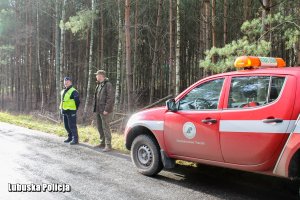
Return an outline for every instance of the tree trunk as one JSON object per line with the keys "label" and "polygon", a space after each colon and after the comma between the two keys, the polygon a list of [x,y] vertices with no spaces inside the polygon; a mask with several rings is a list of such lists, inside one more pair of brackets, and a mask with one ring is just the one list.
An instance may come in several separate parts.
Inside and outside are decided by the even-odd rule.
{"label": "tree trunk", "polygon": [[115,99],[115,106],[116,110],[119,110],[120,96],[120,91],[121,73],[121,69],[122,51],[122,42],[123,38],[122,23],[121,8],[120,1],[122,0],[118,0],[118,38],[118,44],[117,61],[117,73],[116,82]]}
{"label": "tree trunk", "polygon": [[60,99],[60,92],[62,88],[60,73],[60,28],[59,30],[60,19],[59,10],[60,6],[59,4],[60,0],[56,0],[55,7],[55,11],[56,15],[55,17],[56,21],[55,32],[55,69],[56,87],[56,95],[57,99],[56,100],[56,105],[58,109],[61,100]]}
{"label": "tree trunk", "polygon": [[[24,87],[25,87],[25,96],[23,104],[23,107],[24,105],[26,112],[28,107],[29,107],[27,103],[28,101],[29,93],[28,93],[30,82],[28,79],[29,75],[31,72],[30,70],[29,72],[28,57],[29,59],[28,50],[28,36],[26,36],[25,41],[25,51],[24,66],[26,72],[25,73],[25,77],[24,77],[27,83]],[[25,21],[26,27],[25,26],[25,31],[27,34],[29,30],[27,29],[29,28],[28,23],[28,13],[29,1],[26,1],[25,4]]]}
{"label": "tree trunk", "polygon": [[[90,38],[89,54],[88,69],[88,80],[87,89],[87,93],[85,101],[84,109],[83,120],[84,124],[86,121],[88,105],[90,97],[91,84],[91,80],[93,65],[93,51],[94,33],[94,18],[93,16],[92,19],[91,25]],[[95,0],[92,0],[92,7],[93,15],[94,17],[95,11]]]}
{"label": "tree trunk", "polygon": [[41,95],[41,101],[40,108],[43,113],[44,107],[44,88],[42,75],[42,71],[40,61],[40,38],[39,21],[39,0],[37,0],[36,20],[37,30],[36,28],[37,33],[37,37],[36,35],[37,41],[37,49],[36,47],[37,53],[37,63],[39,74],[39,78],[40,84],[39,84]]}
{"label": "tree trunk", "polygon": [[[212,23],[212,47],[216,47],[217,46],[216,43],[216,0],[212,0],[212,10],[211,14],[212,13],[211,17]],[[212,56],[212,62],[215,63],[216,61],[216,57],[214,56]]]}
{"label": "tree trunk", "polygon": [[176,10],[176,67],[175,72],[176,70],[175,85],[175,95],[177,96],[179,94],[180,88],[180,38],[181,34],[180,25],[180,0],[177,0],[176,5],[177,9]]}
{"label": "tree trunk", "polygon": [[223,26],[223,38],[224,46],[226,45],[227,41],[227,25],[228,9],[228,0],[224,0],[224,11]]}
{"label": "tree trunk", "polygon": [[[65,70],[64,71],[65,65],[65,28],[62,26],[60,30],[61,30],[60,45],[60,77],[62,78],[64,76]],[[62,6],[62,15],[61,20],[63,23],[64,25],[65,21],[65,10],[66,0],[63,0],[62,3],[63,3]]]}
{"label": "tree trunk", "polygon": [[[33,80],[32,79],[32,73],[33,75],[32,68],[32,39],[33,39],[31,35],[29,38],[29,56],[28,60],[29,74],[28,81],[29,79],[28,85],[29,83],[29,89],[28,93],[29,91],[28,97],[29,95],[29,108],[27,109],[31,110],[32,108],[32,98],[33,100],[32,95],[33,92],[32,87],[33,89],[32,84]],[[31,32],[33,28],[32,27],[32,23],[31,21],[32,19],[29,19],[29,24],[30,30]],[[30,5],[32,5],[31,2],[30,0]],[[32,18],[32,15],[30,15],[31,17]]]}
{"label": "tree trunk", "polygon": [[[15,88],[14,93],[15,93],[17,108],[18,111],[21,111],[21,88],[20,71],[21,66],[20,57],[21,59],[20,52],[20,36],[18,35],[16,35],[15,44],[15,55],[16,53],[15,60],[15,74],[16,72]],[[16,19],[19,20],[20,20],[20,14],[19,1],[16,1],[16,11],[15,9]]]}
{"label": "tree trunk", "polygon": [[[294,53],[296,53],[296,66],[300,66],[300,36],[298,36],[298,40],[296,44],[296,48],[298,50]],[[300,10],[296,8],[295,7],[296,11],[294,12],[296,12],[299,17],[300,15]],[[300,19],[298,18],[296,22],[299,26],[300,23]],[[300,2],[298,5],[300,6]]]}
{"label": "tree trunk", "polygon": [[162,0],[158,0],[158,5],[157,18],[155,34],[154,50],[152,63],[151,68],[151,74],[150,91],[150,99],[149,104],[152,104],[154,96],[155,84],[155,75],[157,66],[158,54],[158,44],[160,36],[161,22],[161,14],[162,4]]}
{"label": "tree trunk", "polygon": [[211,18],[212,22],[212,46],[215,47],[216,47],[216,0],[212,0],[212,18],[211,16],[212,20]]}
{"label": "tree trunk", "polygon": [[133,79],[131,63],[131,54],[130,27],[130,0],[125,0],[125,31],[126,49],[126,71],[127,87],[128,95],[127,93],[128,99],[128,111],[130,114],[133,110]]}
{"label": "tree trunk", "polygon": [[[205,50],[209,50],[211,46],[210,35],[211,34],[209,34],[211,30],[210,27],[211,27],[209,22],[210,16],[210,0],[205,0],[204,3],[204,30],[205,28],[204,32],[204,36]],[[206,77],[207,75],[207,69],[204,68],[203,71],[203,77]]]}
{"label": "tree trunk", "polygon": [[[31,35],[29,38],[29,53],[28,57],[29,56],[28,60],[29,72],[30,72],[29,75],[28,79],[29,85],[29,92],[28,97],[29,95],[28,103],[29,101],[29,106],[28,110],[30,110],[32,109],[33,93],[33,88],[32,90],[33,86],[32,71],[32,39],[33,39]],[[29,23],[30,31],[34,30],[33,29],[32,24],[32,15],[30,15]],[[29,8],[32,8],[32,5],[31,0],[29,0],[29,3],[31,7]]]}
{"label": "tree trunk", "polygon": [[[262,17],[262,34],[264,34],[267,30],[268,29],[267,27],[266,20],[268,13],[269,15],[270,7],[269,9],[270,4],[270,0],[263,0],[263,4]],[[267,40],[267,39],[266,35],[263,35],[262,38],[262,39]]]}
{"label": "tree trunk", "polygon": [[296,61],[296,66],[300,66],[300,37],[298,37],[298,42],[296,44],[296,56],[297,60]]}
{"label": "tree trunk", "polygon": [[139,0],[136,0],[135,3],[135,14],[134,18],[135,20],[134,24],[135,22],[134,29],[134,47],[133,64],[133,91],[136,91],[137,77],[137,47],[138,35],[137,37],[138,29],[138,10]]}
{"label": "tree trunk", "polygon": [[210,11],[209,13],[210,2],[209,0],[205,0],[204,4],[205,16],[205,20],[204,18],[205,22],[205,50],[208,50],[210,48],[210,44],[209,31],[210,30],[209,21]]}
{"label": "tree trunk", "polygon": [[89,72],[88,68],[89,62],[89,52],[90,36],[90,30],[89,30],[86,36],[85,45],[85,49],[84,66],[84,93],[82,95],[86,97],[87,94],[87,90],[86,90],[88,83]]}
{"label": "tree trunk", "polygon": [[[253,0],[244,0],[244,6],[243,4],[244,8],[244,13],[243,11],[244,17],[244,21],[245,21],[250,19],[250,13],[251,15],[250,11],[251,13],[251,1]],[[227,1],[229,0],[224,0]]]}
{"label": "tree trunk", "polygon": [[174,69],[173,68],[174,64],[173,49],[174,51],[173,30],[173,0],[169,0],[169,77],[168,84],[168,94],[172,94],[174,91],[173,77],[173,73]]}
{"label": "tree trunk", "polygon": [[[121,87],[120,88],[120,104],[122,105],[122,109],[125,113],[126,109],[127,103],[127,95],[126,97],[127,91],[127,85],[126,80],[127,82],[126,75],[126,66],[121,68],[121,78],[120,78],[122,83],[125,83],[121,85],[123,86]],[[121,64],[122,66],[126,65],[126,38],[124,37],[124,33],[123,31],[122,48],[122,60]]]}
{"label": "tree trunk", "polygon": [[100,40],[99,57],[99,64],[101,69],[104,69],[104,26],[103,9],[103,5],[104,1],[101,1],[100,4],[100,37],[99,41]]}

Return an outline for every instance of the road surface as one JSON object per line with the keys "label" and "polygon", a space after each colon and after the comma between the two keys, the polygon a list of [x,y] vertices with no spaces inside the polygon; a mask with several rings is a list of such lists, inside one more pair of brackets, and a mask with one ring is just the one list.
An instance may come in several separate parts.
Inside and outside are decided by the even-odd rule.
{"label": "road surface", "polygon": [[[210,200],[221,199],[295,199],[293,192],[296,188],[295,184],[283,179],[226,169],[201,165],[197,168],[178,166],[173,171],[162,171],[159,175],[154,178],[147,177],[137,173],[128,155],[121,154],[115,151],[108,153],[103,153],[99,150],[85,144],[73,146],[63,143],[64,138],[49,134],[31,130],[0,122],[0,200],[13,199],[31,200],[62,199],[107,199],[118,200],[125,199],[132,200],[151,199],[155,200],[184,199],[206,199]],[[71,188],[71,192],[8,192],[8,184],[32,184],[36,185],[49,184],[68,184]]]}

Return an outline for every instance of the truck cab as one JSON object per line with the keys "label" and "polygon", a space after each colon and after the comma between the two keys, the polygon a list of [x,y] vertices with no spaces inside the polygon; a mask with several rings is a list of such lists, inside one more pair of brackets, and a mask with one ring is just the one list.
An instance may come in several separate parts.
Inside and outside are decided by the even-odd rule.
{"label": "truck cab", "polygon": [[130,150],[133,163],[142,174],[150,176],[156,175],[164,168],[173,168],[175,160],[182,160],[249,171],[290,178],[300,178],[300,124],[298,124],[300,109],[300,81],[300,67],[285,67],[285,62],[280,58],[257,57],[251,56],[244,56],[237,58],[235,65],[239,70],[215,75],[200,80],[189,87],[175,98],[167,101],[165,106],[141,111],[132,115],[127,124],[125,131],[126,148]]}

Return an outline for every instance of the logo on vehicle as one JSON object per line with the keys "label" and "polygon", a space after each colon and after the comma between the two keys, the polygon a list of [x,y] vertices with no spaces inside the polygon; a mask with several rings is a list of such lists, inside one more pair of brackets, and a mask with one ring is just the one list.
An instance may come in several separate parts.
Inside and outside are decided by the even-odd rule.
{"label": "logo on vehicle", "polygon": [[186,122],[183,126],[183,132],[184,136],[188,139],[193,139],[196,135],[196,129],[195,125],[191,122]]}

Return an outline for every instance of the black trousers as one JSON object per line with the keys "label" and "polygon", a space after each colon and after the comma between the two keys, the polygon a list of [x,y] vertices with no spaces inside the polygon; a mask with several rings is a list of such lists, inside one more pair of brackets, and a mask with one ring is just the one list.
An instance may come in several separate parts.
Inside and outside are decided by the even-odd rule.
{"label": "black trousers", "polygon": [[75,141],[76,142],[78,142],[78,133],[76,121],[77,121],[76,111],[65,111],[63,114],[63,119],[65,128],[68,133],[68,139],[71,139]]}

